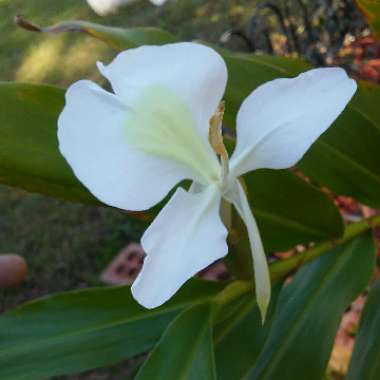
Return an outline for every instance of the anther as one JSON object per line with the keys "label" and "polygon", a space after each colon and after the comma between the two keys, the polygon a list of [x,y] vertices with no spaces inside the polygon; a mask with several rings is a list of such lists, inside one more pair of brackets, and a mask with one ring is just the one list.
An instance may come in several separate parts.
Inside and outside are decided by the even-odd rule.
{"label": "anther", "polygon": [[224,101],[220,102],[216,112],[210,119],[209,124],[210,124],[209,133],[209,142],[216,154],[220,155],[222,159],[228,161],[228,154],[223,141],[222,130],[222,122],[225,110],[225,105]]}
{"label": "anther", "polygon": [[221,162],[222,171],[221,175],[222,179],[221,182],[223,186],[227,185],[229,170],[229,162],[228,153],[226,149],[223,141],[222,130],[222,122],[225,110],[225,106],[224,101],[220,102],[216,112],[210,119],[209,124],[210,124],[209,133],[209,142],[216,154],[220,156]]}

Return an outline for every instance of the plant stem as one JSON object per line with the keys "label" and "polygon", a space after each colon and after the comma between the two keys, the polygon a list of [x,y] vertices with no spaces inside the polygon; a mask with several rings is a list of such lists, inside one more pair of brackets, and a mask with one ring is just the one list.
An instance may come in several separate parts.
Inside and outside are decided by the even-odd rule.
{"label": "plant stem", "polygon": [[272,282],[282,278],[305,263],[310,261],[322,255],[338,245],[341,245],[366,232],[372,228],[380,226],[380,215],[376,215],[376,216],[362,220],[358,222],[350,224],[346,227],[345,232],[342,238],[335,240],[326,241],[318,244],[313,247],[287,259],[275,262],[270,265],[270,271]]}
{"label": "plant stem", "polygon": [[216,303],[221,307],[226,305],[230,303],[236,299],[240,296],[247,293],[248,291],[252,290],[253,286],[251,282],[247,281],[241,281],[237,280],[239,281],[234,281],[232,282],[228,285],[219,293],[215,299]]}

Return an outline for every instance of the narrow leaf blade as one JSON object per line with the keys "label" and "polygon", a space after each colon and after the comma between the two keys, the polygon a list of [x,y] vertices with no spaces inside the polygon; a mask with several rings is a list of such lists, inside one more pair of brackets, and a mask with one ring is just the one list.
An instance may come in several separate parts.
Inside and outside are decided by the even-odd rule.
{"label": "narrow leaf blade", "polygon": [[71,169],[58,150],[57,131],[57,118],[64,105],[64,91],[60,88],[44,85],[34,85],[2,82],[0,86],[0,149],[0,181],[5,184],[20,187],[30,191],[38,191],[49,195],[71,200],[90,202],[95,202],[94,198],[80,183],[73,174]]}
{"label": "narrow leaf blade", "polygon": [[266,320],[264,325],[262,325],[261,315],[252,293],[245,295],[235,303],[224,308],[220,314],[225,317],[221,322],[215,325],[214,339],[215,347],[215,354],[218,380],[234,380],[243,379],[252,368],[267,338],[272,325],[273,317],[281,285],[277,283],[272,290],[272,297]]}
{"label": "narrow leaf blade", "polygon": [[212,339],[212,305],[209,303],[204,303],[188,309],[179,315],[170,325],[146,361],[137,375],[136,380],[166,379],[171,380],[183,379],[190,380],[216,380],[216,375]]}
{"label": "narrow leaf blade", "polygon": [[343,234],[344,228],[343,221],[337,208],[325,193],[307,183],[292,172],[284,170],[257,170],[246,175],[245,179],[249,192],[249,200],[260,229],[266,251],[284,251],[300,243],[305,243],[311,241],[317,241],[333,237],[339,237]]}
{"label": "narrow leaf blade", "polygon": [[187,284],[174,299],[162,307],[152,310],[147,310],[139,306],[132,298],[128,287],[98,288],[60,294],[20,306],[0,317],[0,378],[4,380],[39,380],[58,375],[78,372],[111,364],[151,349],[158,340],[167,326],[177,314],[194,303],[205,301],[212,298],[222,289],[222,285],[195,280]]}

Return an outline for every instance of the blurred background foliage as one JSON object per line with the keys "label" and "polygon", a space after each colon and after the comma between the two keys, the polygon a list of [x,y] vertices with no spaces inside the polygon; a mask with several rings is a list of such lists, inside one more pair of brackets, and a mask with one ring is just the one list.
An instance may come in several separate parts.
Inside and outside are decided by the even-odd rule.
{"label": "blurred background foliage", "polygon": [[[0,0],[0,80],[45,83],[66,86],[76,80],[86,78],[105,83],[95,68],[95,60],[110,61],[116,53],[105,45],[79,33],[48,35],[28,33],[16,27],[13,20],[15,15],[20,14],[38,24],[49,25],[66,19],[81,19],[119,27],[155,26],[168,30],[183,40],[200,39],[213,42],[238,51],[260,51],[281,55],[298,55],[315,64],[340,64],[349,69],[352,74],[377,81],[377,69],[366,63],[379,53],[374,48],[357,50],[358,43],[361,47],[371,37],[365,20],[350,0],[291,1],[191,0],[169,1],[165,6],[156,8],[147,1],[141,1],[122,9],[117,14],[100,18],[90,9],[84,0],[32,0]],[[75,204],[21,191],[0,185],[0,253],[14,252],[24,255],[29,262],[30,272],[27,281],[17,290],[0,291],[0,312],[26,300],[57,291],[99,284],[99,274],[119,249],[129,241],[137,241],[143,228],[138,222],[133,223],[127,222],[122,212],[100,207]],[[117,379],[128,372],[129,365],[124,363],[116,367],[61,379]]]}

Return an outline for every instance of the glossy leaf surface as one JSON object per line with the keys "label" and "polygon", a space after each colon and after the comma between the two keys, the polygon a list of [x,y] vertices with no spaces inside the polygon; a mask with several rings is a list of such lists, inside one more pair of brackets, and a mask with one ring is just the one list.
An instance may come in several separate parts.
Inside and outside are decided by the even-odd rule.
{"label": "glossy leaf surface", "polygon": [[337,208],[325,193],[307,183],[292,172],[284,170],[257,170],[246,175],[245,178],[248,189],[250,204],[257,220],[264,243],[267,252],[287,250],[300,242],[318,241],[333,236],[339,237],[343,232],[343,223]]}
{"label": "glossy leaf surface", "polygon": [[192,380],[216,380],[216,376],[212,336],[212,303],[205,303],[190,308],[181,313],[169,326],[156,346],[150,354],[138,373],[135,379],[140,380],[162,379],[173,380],[181,379]]}
{"label": "glossy leaf surface", "polygon": [[271,327],[278,296],[281,286],[280,284],[276,284],[272,291],[272,297],[265,324],[262,325],[260,313],[254,298],[251,292],[245,295],[235,302],[222,310],[220,314],[223,316],[223,320],[216,324],[214,333],[215,353],[218,380],[236,380],[243,379],[254,366],[255,362],[263,347]]}
{"label": "glossy leaf surface", "polygon": [[195,303],[209,300],[222,289],[223,285],[214,283],[198,281],[188,282],[170,302],[159,308],[152,310],[144,309],[133,300],[128,287],[100,288],[64,293],[39,300],[21,306],[0,317],[0,379],[5,380],[39,380],[62,374],[74,373],[115,363],[121,360],[146,351],[152,348],[168,325],[181,311]]}
{"label": "glossy leaf surface", "polygon": [[64,105],[64,92],[61,88],[43,85],[35,85],[12,83],[0,83],[0,181],[5,184],[20,187],[30,191],[34,191],[71,200],[90,202],[95,202],[95,200],[76,178],[58,149],[57,132],[57,118]]}

